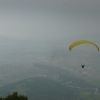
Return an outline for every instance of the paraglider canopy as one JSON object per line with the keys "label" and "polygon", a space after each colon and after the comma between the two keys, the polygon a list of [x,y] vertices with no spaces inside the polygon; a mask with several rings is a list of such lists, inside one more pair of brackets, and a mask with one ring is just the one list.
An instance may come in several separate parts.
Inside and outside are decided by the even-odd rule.
{"label": "paraglider canopy", "polygon": [[94,42],[87,40],[81,40],[77,41],[71,44],[69,48],[70,52],[75,46],[82,44],[90,44],[94,45],[97,49],[99,52],[99,48]]}

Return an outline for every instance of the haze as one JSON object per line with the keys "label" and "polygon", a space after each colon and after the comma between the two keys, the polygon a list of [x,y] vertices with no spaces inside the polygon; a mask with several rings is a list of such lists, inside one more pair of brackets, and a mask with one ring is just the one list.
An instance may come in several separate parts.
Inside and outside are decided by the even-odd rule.
{"label": "haze", "polygon": [[13,64],[13,66],[15,66],[14,64],[18,64],[22,63],[24,64],[28,63],[30,65],[34,63],[45,63],[53,66],[57,66],[61,67],[62,66],[65,68],[79,69],[82,63],[84,63],[90,68],[94,66],[99,67],[99,60],[100,58],[99,53],[95,47],[90,45],[83,45],[76,48],[71,52],[69,50],[69,45],[75,41],[83,39],[87,39],[92,41],[95,42],[100,48],[100,1],[98,0],[45,0],[15,0],[17,1],[11,0],[1,0],[0,5],[0,65],[6,64],[3,66],[6,66],[4,70],[8,70],[10,65],[7,64]]}

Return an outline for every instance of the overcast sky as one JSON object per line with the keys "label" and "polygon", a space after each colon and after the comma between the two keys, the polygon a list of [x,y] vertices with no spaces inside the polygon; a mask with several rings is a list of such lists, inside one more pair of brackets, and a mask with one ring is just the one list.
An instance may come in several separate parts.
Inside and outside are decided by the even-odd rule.
{"label": "overcast sky", "polygon": [[[51,65],[49,66],[63,66],[67,68],[68,66],[73,68],[74,69],[77,67],[80,71],[79,67],[81,64],[85,64],[88,68],[88,66],[94,66],[94,69],[96,66],[100,67],[100,51],[98,52],[96,48],[91,45],[81,45],[76,48],[70,52],[69,49],[70,44],[74,42],[75,41],[82,39],[87,39],[93,41],[100,47],[100,0],[0,0],[0,68],[2,64],[6,64],[9,71],[9,66],[7,63],[19,64],[20,67],[20,63],[31,63],[29,66],[33,64],[35,62],[46,63]],[[38,75],[42,75],[39,69],[40,74]]]}
{"label": "overcast sky", "polygon": [[0,3],[0,35],[10,36],[14,37],[25,38],[35,38],[39,39],[58,38],[62,40],[65,39],[70,41],[71,42],[72,42],[79,39],[89,39],[98,43],[100,43],[100,40],[98,40],[100,37],[100,0],[1,0]]}

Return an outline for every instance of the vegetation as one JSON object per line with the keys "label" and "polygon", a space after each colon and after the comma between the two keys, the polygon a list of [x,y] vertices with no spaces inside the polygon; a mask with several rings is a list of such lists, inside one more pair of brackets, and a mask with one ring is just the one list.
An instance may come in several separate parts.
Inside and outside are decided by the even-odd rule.
{"label": "vegetation", "polygon": [[[22,63],[22,67],[19,68],[19,65],[14,67],[12,66],[14,65],[8,65],[10,69],[7,69],[6,71],[3,70],[7,67],[6,66],[2,66],[0,71],[1,75],[1,77],[5,71],[5,76],[9,76],[7,78],[3,78],[3,77],[0,78],[1,79],[4,81],[0,81],[0,97],[4,97],[2,98],[0,98],[0,100],[27,100],[27,98],[23,98],[24,97],[26,97],[22,95],[27,95],[28,99],[29,100],[100,100],[100,87],[99,82],[100,84],[99,78],[92,77],[93,73],[97,74],[96,72],[91,69],[85,68],[87,69],[80,69],[77,67],[70,68],[68,67],[64,68],[63,66],[61,67],[57,66],[55,67],[47,64],[39,63],[35,63],[33,64],[28,66],[28,63],[27,65],[23,65]],[[14,91],[15,91],[19,92],[16,95],[17,99],[14,99],[13,96],[12,97]],[[86,74],[80,74],[85,71],[89,72]],[[12,83],[9,83],[11,79],[13,80]],[[12,95],[7,95],[11,93]],[[19,97],[18,94],[21,94]],[[19,99],[22,97],[23,99]],[[8,80],[5,79],[9,78],[8,79]],[[9,75],[11,76],[10,78]],[[6,82],[9,81],[8,83]],[[20,78],[20,82],[19,80]],[[13,70],[10,70],[11,69]],[[73,70],[70,70],[71,69]],[[99,77],[99,74],[98,75]],[[86,76],[83,76],[84,75]]]}
{"label": "vegetation", "polygon": [[26,96],[22,95],[18,95],[17,91],[16,93],[15,91],[11,96],[10,93],[7,97],[3,98],[0,97],[0,100],[28,100],[28,98]]}

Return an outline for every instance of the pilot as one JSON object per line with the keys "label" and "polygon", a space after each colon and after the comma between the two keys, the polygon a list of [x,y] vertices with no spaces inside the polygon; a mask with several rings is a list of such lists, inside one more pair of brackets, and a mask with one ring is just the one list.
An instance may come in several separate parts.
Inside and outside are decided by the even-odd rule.
{"label": "pilot", "polygon": [[81,65],[82,67],[83,69],[85,65]]}

